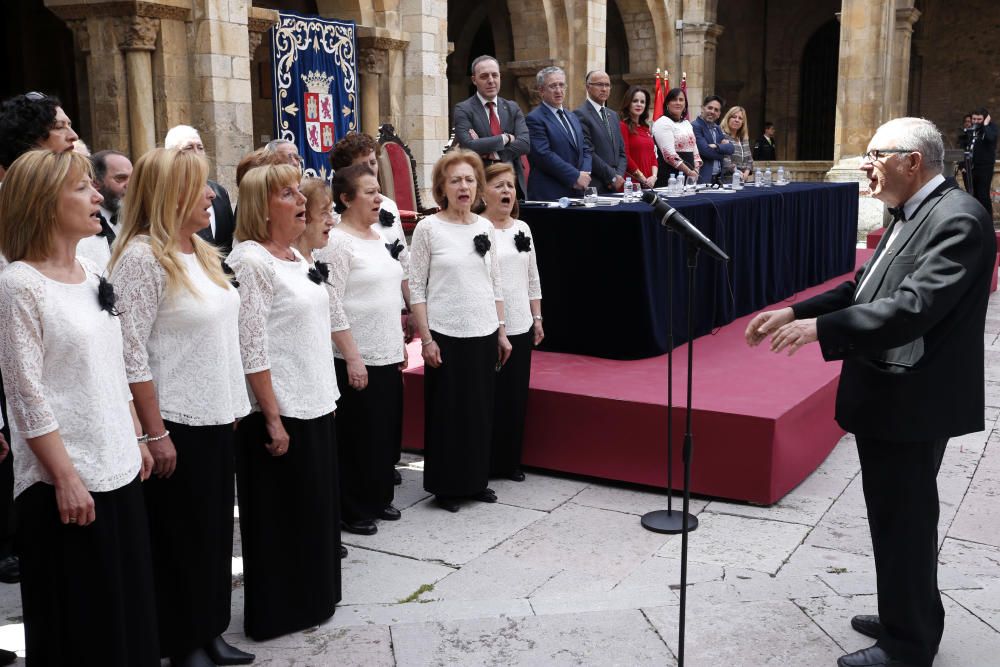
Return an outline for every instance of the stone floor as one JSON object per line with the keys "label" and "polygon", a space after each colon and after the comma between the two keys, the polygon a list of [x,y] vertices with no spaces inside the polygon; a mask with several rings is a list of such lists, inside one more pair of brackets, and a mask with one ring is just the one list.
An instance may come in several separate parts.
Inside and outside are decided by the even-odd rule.
{"label": "stone floor", "polygon": [[[646,490],[530,472],[525,483],[495,482],[499,504],[469,503],[456,516],[435,508],[422,488],[421,459],[407,456],[395,504],[404,512],[401,522],[383,522],[376,537],[344,536],[351,552],[343,565],[343,602],[325,625],[258,645],[242,637],[241,558],[234,558],[235,588],[230,641],[257,653],[259,665],[676,665],[680,537],[650,533],[640,527],[640,514],[665,507],[665,496]],[[872,643],[849,628],[850,615],[875,611],[875,583],[855,445],[847,435],[815,473],[777,504],[768,508],[698,498],[692,503],[701,525],[690,537],[686,663],[691,667],[834,666],[837,656]],[[1000,296],[993,295],[985,337],[987,385],[986,430],[951,441],[939,477],[942,513],[939,579],[948,619],[936,667],[986,667],[1000,665],[1000,433],[994,430],[1000,411]],[[23,649],[18,587],[0,585],[0,648]]]}

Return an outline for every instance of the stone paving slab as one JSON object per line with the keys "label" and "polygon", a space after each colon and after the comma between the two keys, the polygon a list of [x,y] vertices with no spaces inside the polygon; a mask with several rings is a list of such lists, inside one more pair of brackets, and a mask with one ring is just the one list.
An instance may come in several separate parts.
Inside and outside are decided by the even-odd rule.
{"label": "stone paving slab", "polygon": [[432,496],[423,489],[423,474],[421,470],[403,467],[398,467],[402,480],[402,484],[395,487],[393,504],[397,509],[405,510]]}
{"label": "stone paving slab", "polygon": [[961,507],[950,526],[949,533],[951,537],[1000,547],[1000,436],[994,435],[977,468]]}
{"label": "stone paving slab", "polygon": [[347,627],[361,625],[393,625],[401,623],[446,622],[505,616],[531,616],[534,612],[526,599],[493,599],[478,600],[447,600],[387,605],[354,605],[339,607],[334,617],[327,622],[326,627]]}
{"label": "stone paving slab", "polygon": [[724,579],[720,580],[693,584],[689,586],[687,597],[689,604],[729,604],[737,602],[758,602],[802,597],[806,598],[830,595],[832,591],[817,575],[784,575],[774,576],[756,571],[727,567]]}
{"label": "stone paving slab", "polygon": [[[615,587],[615,591],[651,589],[668,589],[679,586],[681,563],[679,558],[655,556],[646,560],[635,569]],[[699,583],[723,580],[726,574],[726,569],[720,565],[696,561],[689,559],[687,569],[687,581],[689,585]]]}
{"label": "stone paving slab", "polygon": [[519,618],[500,618],[448,623],[425,623],[394,626],[392,632],[397,664],[410,667],[456,665],[496,666],[624,665],[676,665],[674,658],[640,611],[628,610]]}
{"label": "stone paving slab", "polygon": [[966,576],[976,581],[981,585],[986,585],[1000,579],[1000,548],[955,539],[948,537],[944,542],[939,554],[939,563],[942,569],[946,567],[962,572]]}
{"label": "stone paving slab", "polygon": [[[843,652],[798,606],[788,600],[761,602],[733,602],[726,604],[689,604],[686,621],[685,664],[689,667],[774,667],[834,665]],[[662,607],[643,610],[676,654],[677,648],[678,608]]]}
{"label": "stone paving slab", "polygon": [[267,642],[257,643],[238,635],[234,643],[257,656],[253,664],[271,667],[328,667],[332,665],[367,667],[394,667],[396,663],[393,653],[392,640],[388,626],[364,626],[344,628],[322,626],[306,632],[302,632]]}
{"label": "stone paving slab", "polygon": [[[809,528],[799,524],[731,516],[706,511],[699,515],[699,526],[689,537],[689,559],[731,567],[738,567],[771,573],[775,573],[807,536]],[[679,536],[663,546],[657,555],[679,559],[681,543]]]}
{"label": "stone paving slab", "polygon": [[348,558],[342,561],[342,605],[382,603],[395,603],[408,597],[424,585],[433,585],[456,570],[451,567],[354,547],[349,550]]}
{"label": "stone paving slab", "polygon": [[[500,503],[534,510],[551,511],[569,501],[589,486],[588,482],[557,477],[549,477],[539,478],[536,474],[528,471],[524,482],[499,479],[490,480],[490,486],[496,493]],[[544,479],[544,483],[538,484],[539,479]]]}
{"label": "stone paving slab", "polygon": [[561,596],[531,597],[529,601],[535,615],[631,610],[646,607],[670,606],[678,604],[678,598],[674,590],[667,586],[623,589],[617,588],[609,592],[593,595],[582,594]]}
{"label": "stone paving slab", "polygon": [[493,504],[470,501],[463,504],[458,514],[440,509],[429,500],[425,500],[404,511],[401,521],[379,523],[379,532],[372,536],[360,536],[344,533],[342,537],[346,544],[451,565],[461,565],[479,556],[532,523],[546,516],[545,513],[497,503]]}
{"label": "stone paving slab", "polygon": [[[593,484],[576,496],[573,500],[575,504],[641,516],[646,513],[658,510],[666,510],[668,505],[666,493],[653,492],[621,487],[599,484]],[[697,514],[704,509],[709,502],[703,499],[691,498],[689,511],[693,514]],[[672,508],[679,511],[682,507],[682,499],[679,493],[675,493]],[[674,480],[678,485],[682,480]]]}
{"label": "stone paving slab", "polygon": [[953,600],[984,623],[988,624],[994,631],[1000,632],[1000,578],[987,584],[981,589],[960,590],[946,591],[945,595]]}

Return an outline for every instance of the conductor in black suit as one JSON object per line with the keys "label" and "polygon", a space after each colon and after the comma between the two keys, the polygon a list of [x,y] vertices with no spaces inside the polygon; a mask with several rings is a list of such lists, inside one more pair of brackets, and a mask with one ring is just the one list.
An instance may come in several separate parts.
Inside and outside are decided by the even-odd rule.
{"label": "conductor in black suit", "polygon": [[501,79],[498,61],[491,56],[483,55],[474,59],[471,66],[472,80],[477,90],[476,94],[456,105],[453,114],[453,122],[456,141],[463,147],[479,154],[486,166],[496,162],[510,163],[514,168],[519,192],[522,198],[526,188],[522,159],[529,151],[529,133],[523,112],[515,102],[498,97]]}
{"label": "conductor in black suit", "polygon": [[621,191],[624,184],[624,175],[627,168],[627,161],[623,139],[619,126],[619,118],[615,111],[607,108],[606,103],[611,91],[610,77],[605,71],[590,71],[585,78],[587,98],[574,112],[581,122],[586,142],[592,147],[592,182],[602,194]]}
{"label": "conductor in black suit", "polygon": [[836,404],[837,423],[856,436],[877,575],[878,616],[855,616],[850,622],[856,631],[877,639],[875,646],[839,658],[841,667],[881,665],[931,666],[943,633],[944,612],[937,584],[937,529],[939,506],[936,477],[949,438],[984,429],[984,357],[982,339],[996,245],[992,222],[976,199],[943,180],[943,141],[936,127],[924,119],[900,118],[878,128],[860,168],[869,176],[872,195],[892,207],[894,220],[873,255],[853,280],[794,306],[758,314],[747,327],[746,340],[752,347],[771,334],[771,351],[795,350],[818,339],[825,360],[843,360]]}
{"label": "conductor in black suit", "polygon": [[[210,215],[210,225],[197,233],[205,240],[217,246],[223,254],[227,255],[232,249],[235,226],[235,218],[230,198],[225,188],[215,181],[208,180],[207,184],[215,194]],[[190,150],[201,155],[205,155],[204,145],[197,130],[191,126],[179,125],[169,129],[164,141],[164,147],[170,149]]]}

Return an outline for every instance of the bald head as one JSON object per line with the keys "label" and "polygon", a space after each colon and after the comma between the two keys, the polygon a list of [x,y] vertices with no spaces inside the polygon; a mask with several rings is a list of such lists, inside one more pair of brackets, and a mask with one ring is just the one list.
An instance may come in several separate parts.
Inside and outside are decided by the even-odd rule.
{"label": "bald head", "polygon": [[605,105],[612,89],[609,75],[605,72],[601,70],[595,70],[588,73],[585,80],[588,97],[595,102],[601,105]]}

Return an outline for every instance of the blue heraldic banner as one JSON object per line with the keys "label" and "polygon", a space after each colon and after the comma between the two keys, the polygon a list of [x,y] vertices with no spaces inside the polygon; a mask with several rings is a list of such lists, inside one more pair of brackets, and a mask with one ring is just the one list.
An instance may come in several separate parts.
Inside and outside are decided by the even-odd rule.
{"label": "blue heraldic banner", "polygon": [[327,154],[336,142],[350,132],[358,131],[359,110],[355,23],[280,12],[278,24],[271,29],[275,119],[274,137],[295,143],[304,160],[304,174],[329,180],[331,174]]}

